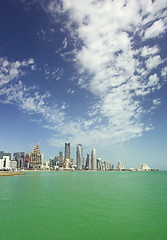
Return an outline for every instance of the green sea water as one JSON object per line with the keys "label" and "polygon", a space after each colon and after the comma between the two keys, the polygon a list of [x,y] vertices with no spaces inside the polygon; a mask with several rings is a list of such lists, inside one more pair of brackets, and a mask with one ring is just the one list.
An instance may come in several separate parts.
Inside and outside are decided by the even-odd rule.
{"label": "green sea water", "polygon": [[0,177],[0,240],[50,240],[54,239],[69,240],[106,240],[110,239],[113,240],[163,240],[167,239],[167,172],[31,172],[24,176]]}

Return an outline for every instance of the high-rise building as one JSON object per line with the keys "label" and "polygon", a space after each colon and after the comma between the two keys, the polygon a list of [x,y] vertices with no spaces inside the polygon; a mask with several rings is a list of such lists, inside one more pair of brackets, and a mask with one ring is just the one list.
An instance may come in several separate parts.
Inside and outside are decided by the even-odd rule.
{"label": "high-rise building", "polygon": [[86,163],[86,168],[90,170],[91,170],[91,154],[87,154]]}
{"label": "high-rise building", "polygon": [[97,170],[97,166],[96,153],[96,149],[94,149],[96,148],[92,149],[91,158],[91,169],[93,170]]}
{"label": "high-rise building", "polygon": [[39,145],[35,145],[37,146],[32,150],[34,151],[30,153],[30,157],[29,166],[31,169],[41,169],[43,166],[43,155],[39,149]]}
{"label": "high-rise building", "polygon": [[59,153],[59,167],[64,167],[64,159],[63,152],[61,150]]}
{"label": "high-rise building", "polygon": [[70,159],[66,158],[65,161],[64,168],[66,169],[70,168]]}
{"label": "high-rise building", "polygon": [[98,158],[97,161],[97,170],[100,170],[101,168],[101,158]]}
{"label": "high-rise building", "polygon": [[65,159],[70,159],[70,151],[71,153],[70,147],[70,143],[65,143]]}
{"label": "high-rise building", "polygon": [[28,152],[25,156],[25,160],[24,165],[26,168],[29,168],[29,155]]}
{"label": "high-rise building", "polygon": [[13,155],[13,160],[17,161],[17,168],[24,168],[25,154],[25,152],[15,152]]}
{"label": "high-rise building", "polygon": [[118,161],[117,169],[120,170],[118,171],[124,170],[124,166],[122,165],[121,161]]}
{"label": "high-rise building", "polygon": [[82,168],[83,154],[83,149],[82,144],[77,144],[76,156],[77,168],[77,169],[81,170]]}

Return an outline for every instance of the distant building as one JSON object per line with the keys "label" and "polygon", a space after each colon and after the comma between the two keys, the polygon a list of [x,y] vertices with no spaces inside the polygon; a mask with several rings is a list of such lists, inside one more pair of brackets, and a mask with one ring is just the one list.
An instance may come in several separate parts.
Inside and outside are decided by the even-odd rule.
{"label": "distant building", "polygon": [[66,158],[69,159],[71,158],[70,154],[71,155],[70,143],[65,143],[65,160]]}
{"label": "distant building", "polygon": [[83,149],[82,144],[77,144],[76,156],[77,168],[78,170],[82,170],[82,166],[83,156]]}
{"label": "distant building", "polygon": [[118,171],[124,170],[124,166],[122,165],[121,161],[118,161],[117,169],[120,170]]}
{"label": "distant building", "polygon": [[24,168],[24,166],[25,162],[24,164],[25,158],[25,152],[15,152],[13,155],[13,160],[17,161],[17,168]]}
{"label": "distant building", "polygon": [[97,158],[97,170],[100,170],[101,168],[101,158]]}
{"label": "distant building", "polygon": [[60,151],[59,154],[59,167],[64,167],[64,159],[63,152]]}
{"label": "distant building", "polygon": [[64,165],[65,169],[71,168],[70,167],[70,159],[66,158],[65,161],[65,167]]}
{"label": "distant building", "polygon": [[141,166],[141,170],[144,171],[150,171],[152,169],[146,164],[142,164]]}
{"label": "distant building", "polygon": [[44,170],[46,170],[50,169],[50,162],[49,161],[45,161],[43,165],[44,166]]}
{"label": "distant building", "polygon": [[65,143],[65,159],[64,166],[66,169],[70,167],[70,162],[71,154],[70,143]]}
{"label": "distant building", "polygon": [[29,168],[29,159],[30,157],[28,153],[25,155],[24,167],[25,166],[27,168]]}
{"label": "distant building", "polygon": [[11,153],[7,153],[3,151],[0,151],[0,169],[8,169],[10,166],[11,157]]}
{"label": "distant building", "polygon": [[86,163],[86,167],[85,165],[86,169],[91,170],[91,154],[87,154]]}
{"label": "distant building", "polygon": [[55,163],[55,158],[51,157],[49,159],[49,166],[53,169],[54,169],[56,164]]}
{"label": "distant building", "polygon": [[42,169],[43,165],[43,155],[39,149],[39,145],[35,145],[37,146],[32,150],[34,151],[30,153],[30,158],[29,165],[30,169]]}
{"label": "distant building", "polygon": [[11,160],[10,163],[10,168],[14,170],[17,169],[17,161],[13,160]]}
{"label": "distant building", "polygon": [[94,149],[96,148],[92,149],[91,156],[91,169],[93,170],[97,170],[97,166],[96,153],[96,149]]}

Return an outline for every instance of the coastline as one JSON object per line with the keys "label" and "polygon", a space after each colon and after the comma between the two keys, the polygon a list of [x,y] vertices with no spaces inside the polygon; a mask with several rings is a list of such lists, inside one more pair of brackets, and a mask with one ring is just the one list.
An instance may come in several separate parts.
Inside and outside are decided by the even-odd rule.
{"label": "coastline", "polygon": [[11,171],[0,171],[0,177],[3,176],[1,177],[6,176],[12,176],[21,175],[25,175],[25,173],[23,172],[17,171],[19,172],[15,171],[17,172]]}

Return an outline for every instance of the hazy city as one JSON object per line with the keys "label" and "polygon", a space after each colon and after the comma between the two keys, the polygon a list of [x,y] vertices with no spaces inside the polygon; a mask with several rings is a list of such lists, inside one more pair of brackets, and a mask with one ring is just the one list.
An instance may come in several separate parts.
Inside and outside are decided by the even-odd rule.
{"label": "hazy city", "polygon": [[83,148],[82,144],[76,144],[76,162],[71,155],[71,148],[70,143],[65,143],[65,147],[64,152],[60,151],[58,156],[55,156],[55,158],[50,157],[48,161],[43,162],[43,154],[38,145],[35,146],[32,152],[28,153],[22,152],[17,152],[13,153],[13,159],[11,153],[3,152],[5,151],[0,151],[0,171],[6,171],[13,170],[11,171],[23,170],[54,170],[58,171],[59,170],[63,171],[88,170],[97,171],[95,170],[112,171],[123,171],[127,170],[132,171],[151,171],[152,169],[146,164],[141,164],[141,168],[136,169],[134,168],[126,169],[119,160],[116,167],[110,162],[102,159],[96,156],[96,150],[94,147],[91,151],[91,153],[87,153],[86,159],[84,159]]}

